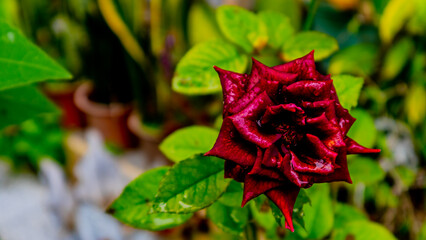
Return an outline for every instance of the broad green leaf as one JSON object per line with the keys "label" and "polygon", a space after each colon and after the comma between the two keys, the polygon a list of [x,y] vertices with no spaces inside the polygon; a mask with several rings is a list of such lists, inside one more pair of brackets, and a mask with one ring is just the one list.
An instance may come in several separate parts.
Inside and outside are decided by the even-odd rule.
{"label": "broad green leaf", "polygon": [[39,116],[41,114],[50,113],[59,114],[59,111],[54,104],[47,99],[35,86],[26,86],[0,91],[0,129],[12,124],[17,124],[25,120]]}
{"label": "broad green leaf", "polygon": [[414,0],[413,3],[414,1],[415,8],[413,16],[410,16],[409,22],[407,24],[407,30],[414,35],[423,35],[426,31],[426,2],[423,0]]}
{"label": "broad green leaf", "polygon": [[335,215],[334,229],[341,228],[345,228],[347,224],[353,221],[358,221],[363,220],[368,221],[368,220],[367,216],[358,209],[350,205],[341,203],[336,204]]}
{"label": "broad green leaf", "polygon": [[243,188],[240,182],[232,181],[226,190],[226,191],[218,200],[218,202],[222,203],[224,205],[231,207],[240,207],[242,202],[243,196]]}
{"label": "broad green leaf", "polygon": [[384,240],[396,240],[396,238],[383,226],[379,224],[374,222],[361,220],[362,221],[356,221],[348,223],[345,228],[335,232],[333,240],[344,240],[348,239],[365,240],[377,239]]}
{"label": "broad green leaf", "polygon": [[319,32],[315,31],[305,31],[307,32],[302,32],[295,35],[286,41],[284,45],[282,50],[283,57],[285,61],[290,61],[300,57],[304,56],[313,50],[315,50],[315,60],[319,61],[325,59],[339,49],[336,39],[324,33]]}
{"label": "broad green leaf", "polygon": [[259,50],[263,48],[266,44],[268,40],[268,33],[265,24],[260,20],[258,16],[251,12],[243,8],[236,6],[226,5],[218,8],[217,10],[216,17],[219,27],[224,35],[232,42],[238,45],[244,49],[247,53],[251,53],[255,50]]}
{"label": "broad green leaf", "polygon": [[324,237],[330,233],[334,224],[334,219],[333,208],[331,199],[330,194],[330,188],[329,184],[316,184],[310,188],[305,190],[311,201],[311,205],[305,204],[303,208],[304,214],[305,230],[299,227],[298,231],[296,230],[300,236],[306,239],[320,239]]}
{"label": "broad green leaf", "polygon": [[418,85],[416,84],[412,86],[411,86],[406,96],[405,103],[405,110],[407,114],[407,118],[409,122],[413,125],[415,125],[423,123],[426,115],[426,90],[422,85]]}
{"label": "broad green leaf", "polygon": [[374,120],[369,113],[364,110],[360,109],[354,109],[351,114],[356,120],[350,129],[347,135],[360,144],[365,147],[369,148],[373,147],[376,141],[377,133],[376,128],[374,124]]}
{"label": "broad green leaf", "polygon": [[359,77],[355,77],[350,75],[336,75],[338,76],[333,76],[333,83],[335,87],[339,100],[342,106],[347,109],[351,109],[353,107],[357,106],[360,93],[362,87],[364,82],[364,79]]}
{"label": "broad green leaf", "polygon": [[248,63],[248,57],[238,52],[238,50],[231,44],[222,40],[215,40],[213,41],[205,42],[197,45],[187,52],[178,64],[176,70],[175,75],[172,81],[172,85],[174,90],[180,93],[190,95],[200,95],[221,92],[221,87],[219,78],[213,66],[217,66],[223,69],[238,72],[244,72]]}
{"label": "broad green leaf", "polygon": [[179,162],[172,167],[162,180],[153,206],[153,212],[184,213],[194,212],[210,205],[214,202],[224,193],[230,182],[230,179],[224,179],[224,160],[214,157],[204,157],[198,154],[198,156]]}
{"label": "broad green leaf", "polygon": [[331,58],[329,67],[328,72],[333,75],[343,74],[344,73],[357,75],[364,76],[370,75],[376,70],[378,55],[378,48],[376,45],[367,43],[362,43],[351,46],[340,51],[334,56]]}
{"label": "broad green leaf", "polygon": [[188,33],[191,44],[192,45],[204,42],[209,40],[222,38],[221,34],[216,21],[213,9],[205,3],[201,3],[197,2],[191,6],[188,17]]}
{"label": "broad green leaf", "polygon": [[265,24],[267,28],[268,36],[268,44],[274,48],[279,49],[281,48],[288,38],[289,38],[293,35],[295,31],[290,22],[288,17],[278,12],[272,11],[261,11],[258,15]]}
{"label": "broad green leaf", "polygon": [[168,170],[168,167],[161,167],[145,172],[126,186],[122,193],[112,204],[107,211],[120,221],[133,227],[138,228],[155,231],[166,229],[179,225],[187,221],[193,214],[152,213],[149,212],[158,189],[161,180]]}
{"label": "broad green leaf", "polygon": [[302,17],[302,4],[300,1],[296,0],[279,0],[281,1],[273,0],[263,0],[259,1],[255,1],[256,3],[256,9],[259,11],[276,11],[281,13],[287,16],[290,20],[291,24],[294,28],[295,30],[300,29]]}
{"label": "broad green leaf", "polygon": [[171,134],[161,143],[159,147],[163,154],[169,159],[176,162],[186,159],[196,154],[202,153],[206,152],[212,148],[218,135],[218,131],[214,129],[206,127],[200,126],[191,126],[176,131]]}
{"label": "broad green leaf", "polygon": [[408,5],[406,0],[391,0],[387,5],[380,19],[379,28],[379,34],[381,38],[384,43],[388,44],[392,41],[394,37],[401,29],[405,23],[412,15],[415,8],[414,7],[415,5],[411,3]]}
{"label": "broad green leaf", "polygon": [[247,207],[242,208],[238,206],[239,207],[230,207],[225,205],[218,201],[211,205],[207,210],[207,217],[217,226],[225,232],[237,235],[241,234],[244,230],[244,229],[248,222],[249,212]]}
{"label": "broad green leaf", "polygon": [[17,30],[4,22],[0,21],[0,64],[2,69],[0,72],[0,90],[4,90],[10,88],[17,87],[49,79],[67,79],[73,77],[66,70],[50,58],[41,50],[29,41]]}
{"label": "broad green leaf", "polygon": [[406,64],[410,58],[413,52],[415,46],[411,39],[407,37],[400,40],[392,46],[385,56],[382,68],[381,69],[381,77],[385,79],[385,80],[392,79],[398,75]]}
{"label": "broad green leaf", "polygon": [[385,177],[385,173],[376,160],[371,159],[366,157],[357,156],[349,157],[348,164],[350,175],[354,183],[359,183],[361,182],[365,184],[370,184],[375,183],[381,180]]}

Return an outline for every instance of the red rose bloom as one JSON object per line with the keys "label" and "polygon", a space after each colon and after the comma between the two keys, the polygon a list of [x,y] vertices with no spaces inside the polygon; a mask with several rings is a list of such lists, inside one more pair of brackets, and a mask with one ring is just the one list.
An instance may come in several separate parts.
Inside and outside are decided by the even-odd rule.
{"label": "red rose bloom", "polygon": [[223,123],[217,140],[214,146],[206,155],[219,157],[225,159],[225,176],[244,183],[243,206],[250,200],[263,193],[279,207],[285,217],[286,227],[293,231],[292,217],[293,207],[300,189],[309,187],[316,183],[339,181],[351,182],[347,166],[347,154],[364,153],[375,153],[381,150],[365,148],[345,135],[355,120],[340,104],[330,76],[322,75],[316,71],[312,50],[308,55],[285,64],[270,68],[253,59],[251,74],[241,74],[228,71],[215,67],[220,77],[224,98]]}

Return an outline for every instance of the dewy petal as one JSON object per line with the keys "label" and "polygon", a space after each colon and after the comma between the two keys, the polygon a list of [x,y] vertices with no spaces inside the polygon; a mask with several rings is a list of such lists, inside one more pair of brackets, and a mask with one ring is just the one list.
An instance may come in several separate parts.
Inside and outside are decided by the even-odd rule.
{"label": "dewy petal", "polygon": [[246,87],[246,83],[248,78],[248,74],[241,74],[230,71],[227,71],[215,66],[214,68],[218,74],[221,82],[224,99],[224,111],[227,112],[228,110],[228,106],[240,99],[244,95]]}
{"label": "dewy petal", "polygon": [[244,190],[243,199],[241,207],[245,207],[244,206],[247,202],[263,193],[264,193],[274,188],[276,188],[285,184],[285,182],[281,181],[274,180],[260,176],[252,175],[247,175],[244,182]]}
{"label": "dewy petal", "polygon": [[274,104],[267,95],[266,92],[263,92],[251,103],[244,109],[240,112],[230,117],[235,127],[244,139],[248,141],[253,143],[262,148],[267,148],[279,139],[282,136],[279,134],[270,134],[261,132],[257,121],[262,116],[267,106]]}
{"label": "dewy petal", "polygon": [[308,151],[316,157],[318,158],[318,161],[323,160],[327,161],[331,163],[334,163],[337,156],[337,153],[332,151],[323,144],[319,138],[315,136],[310,134],[306,134],[306,142],[309,143],[308,149],[305,149]]}
{"label": "dewy petal", "polygon": [[302,80],[304,81],[299,81],[292,84],[288,86],[283,88],[284,92],[293,96],[296,100],[311,101],[315,101],[329,99],[330,97],[329,93],[332,86],[332,80],[326,81],[320,81]]}
{"label": "dewy petal", "polygon": [[[295,171],[299,172],[300,173],[314,173],[322,175],[326,175],[331,173],[334,171],[334,167],[332,163],[326,161],[322,161],[306,156],[301,156],[300,158],[296,157],[292,158],[291,163]],[[300,160],[301,157],[304,160]]]}
{"label": "dewy petal", "polygon": [[289,184],[271,190],[267,192],[266,191],[266,196],[275,204],[276,204],[283,214],[285,218],[285,227],[291,231],[294,232],[293,222],[292,221],[292,217],[294,205],[300,190],[300,188],[294,185],[290,184]]}
{"label": "dewy petal", "polygon": [[360,145],[352,139],[348,137],[345,140],[346,145],[347,149],[347,154],[361,154],[374,153],[378,153],[382,150],[378,149],[370,149]]}
{"label": "dewy petal", "polygon": [[[281,104],[273,106],[268,106],[261,120],[261,124],[265,124],[271,121],[275,118],[279,116],[283,119],[283,117],[291,119],[291,121],[299,125],[305,125],[305,121],[306,115],[305,117],[303,109],[292,103],[288,103],[290,104]],[[284,116],[281,114],[285,114]]]}
{"label": "dewy petal", "polygon": [[263,84],[264,86],[266,82],[271,81],[279,83],[285,85],[287,85],[294,82],[297,78],[298,74],[293,73],[289,73],[278,71],[263,64],[253,58],[252,59],[252,67],[248,88],[249,90],[259,83]]}
{"label": "dewy petal", "polygon": [[290,153],[284,156],[283,161],[280,167],[281,170],[286,177],[294,184],[299,187],[308,188],[312,186],[312,182],[310,182],[311,179],[306,175],[300,173],[296,171],[295,170],[292,164],[292,161],[300,161],[298,160],[293,160],[298,157],[293,153],[295,152],[290,151]]}
{"label": "dewy petal", "polygon": [[214,156],[228,160],[230,160],[242,166],[251,166],[254,164],[256,157],[256,146],[244,140],[236,130],[233,124],[231,119],[225,118],[222,125],[219,135],[212,149],[205,154],[207,156]]}

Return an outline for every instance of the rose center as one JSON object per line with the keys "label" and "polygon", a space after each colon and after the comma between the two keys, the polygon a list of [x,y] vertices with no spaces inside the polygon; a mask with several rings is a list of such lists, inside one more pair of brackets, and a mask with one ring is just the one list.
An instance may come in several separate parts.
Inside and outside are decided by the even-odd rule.
{"label": "rose center", "polygon": [[297,134],[296,127],[294,126],[282,123],[275,126],[274,125],[276,132],[277,132],[282,134],[282,138],[283,144],[287,147],[296,145],[297,141]]}

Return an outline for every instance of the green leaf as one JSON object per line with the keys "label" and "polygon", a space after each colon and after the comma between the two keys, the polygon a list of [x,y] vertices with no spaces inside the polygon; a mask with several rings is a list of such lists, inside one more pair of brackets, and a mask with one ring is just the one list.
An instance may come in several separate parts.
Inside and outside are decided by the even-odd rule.
{"label": "green leaf", "polygon": [[204,42],[209,40],[222,38],[221,34],[216,21],[213,9],[207,4],[202,2],[195,2],[191,7],[188,16],[188,33],[191,45],[193,45]]}
{"label": "green leaf", "polygon": [[341,203],[336,204],[335,215],[334,229],[341,228],[346,228],[347,224],[353,221],[358,221],[363,220],[368,221],[368,220],[367,216],[358,209],[350,205]]}
{"label": "green leaf", "polygon": [[191,218],[192,214],[153,213],[149,213],[153,201],[161,180],[168,170],[168,167],[160,167],[148,171],[144,173],[127,185],[120,196],[114,201],[107,211],[120,221],[133,227],[138,228],[155,231],[171,228],[179,225],[185,222]]}
{"label": "green leaf", "polygon": [[49,57],[41,50],[29,41],[17,30],[4,22],[0,21],[0,64],[2,68],[0,72],[0,90],[4,90],[10,88],[17,87],[49,79],[67,79],[72,77],[67,71]]}
{"label": "green leaf", "polygon": [[218,135],[218,131],[214,129],[206,127],[200,126],[191,126],[176,131],[171,134],[161,143],[159,147],[163,154],[169,159],[176,162],[186,159],[196,154],[202,153],[206,152],[212,148]]}
{"label": "green leaf", "polygon": [[333,83],[335,87],[339,100],[342,106],[347,109],[351,109],[353,107],[357,106],[360,93],[362,87],[364,82],[364,79],[360,77],[356,77],[349,75],[336,75],[338,76],[333,76]]}
{"label": "green leaf", "polygon": [[278,12],[272,11],[261,11],[258,15],[265,24],[267,28],[268,36],[268,43],[272,48],[280,49],[286,41],[286,40],[292,36],[296,32],[292,26],[288,17]]}
{"label": "green leaf", "polygon": [[240,207],[242,202],[243,196],[243,191],[242,184],[238,182],[232,180],[226,191],[218,200],[218,202],[222,203],[224,205],[231,207]]}
{"label": "green leaf", "polygon": [[287,16],[290,20],[291,24],[296,30],[301,28],[300,27],[302,18],[302,3],[297,0],[279,0],[281,1],[273,0],[263,0],[259,1],[255,1],[256,3],[256,9],[260,11],[268,10],[277,11]]}
{"label": "green leaf", "polygon": [[386,80],[392,79],[398,75],[406,64],[410,58],[413,52],[415,47],[413,41],[407,37],[400,40],[392,46],[385,56],[383,65],[381,69],[381,77]]}
{"label": "green leaf", "polygon": [[385,175],[384,170],[380,166],[377,161],[366,157],[354,156],[349,158],[348,164],[350,175],[354,183],[359,183],[361,182],[365,184],[372,184],[384,179]]}
{"label": "green leaf", "polygon": [[24,86],[26,87],[21,87],[0,91],[0,129],[12,124],[17,124],[27,119],[36,117],[42,114],[50,113],[59,114],[59,111],[54,104],[47,99],[35,86]]}
{"label": "green leaf", "polygon": [[399,166],[395,168],[395,170],[398,176],[403,184],[407,189],[415,182],[416,178],[416,172],[404,166]]}
{"label": "green leaf", "polygon": [[285,61],[290,61],[297,58],[304,56],[313,50],[315,50],[315,60],[319,61],[325,59],[339,49],[336,39],[324,33],[319,32],[315,31],[306,31],[297,34],[286,41],[283,47],[283,57]]}
{"label": "green leaf", "polygon": [[204,157],[198,154],[198,156],[179,162],[172,167],[162,180],[153,207],[153,212],[184,213],[194,212],[210,205],[214,202],[224,193],[230,182],[230,179],[224,179],[224,160],[214,157]]}
{"label": "green leaf", "polygon": [[336,231],[334,237],[331,239],[336,240],[343,240],[347,239],[366,240],[376,239],[385,240],[396,240],[396,238],[383,226],[374,222],[361,220],[362,221],[357,221],[351,222],[346,225],[344,229],[339,229],[339,231]]}
{"label": "green leaf", "polygon": [[224,69],[236,72],[244,72],[248,63],[248,57],[238,52],[238,50],[231,44],[222,40],[215,40],[213,41],[205,42],[197,45],[187,52],[178,64],[176,70],[175,75],[172,81],[172,85],[174,90],[180,93],[190,95],[200,95],[221,92],[221,87],[219,78],[213,66],[217,66]]}
{"label": "green leaf", "polygon": [[362,44],[357,44],[344,49],[338,52],[330,61],[328,72],[333,75],[343,74],[344,73],[357,75],[364,76],[370,75],[376,70],[378,54],[378,48],[375,44],[361,43]]}
{"label": "green leaf", "polygon": [[377,130],[374,124],[374,120],[369,113],[364,110],[360,109],[354,109],[351,114],[356,120],[350,129],[347,135],[360,144],[368,148],[372,148],[376,142],[377,134]]}
{"label": "green leaf", "polygon": [[283,217],[283,216],[277,207],[275,206],[276,209],[278,209],[279,213],[275,213],[279,219],[274,217],[274,213],[273,213],[271,208],[269,208],[265,211],[262,207],[263,205],[258,208],[255,201],[251,201],[253,202],[249,202],[249,204],[250,210],[253,215],[253,217],[258,224],[265,229],[269,231],[273,229],[275,231],[278,226],[277,222],[280,221],[280,224]]}
{"label": "green leaf", "polygon": [[409,4],[404,0],[391,0],[387,5],[380,19],[379,28],[379,34],[381,38],[384,43],[388,44],[392,41],[394,37],[402,28],[405,23],[410,17],[415,9],[413,4]]}
{"label": "green leaf", "polygon": [[426,89],[421,85],[415,84],[410,87],[406,96],[405,103],[405,109],[408,121],[410,124],[415,125],[423,123],[426,116]]}
{"label": "green leaf", "polygon": [[230,207],[219,202],[216,202],[210,206],[207,210],[207,215],[210,220],[217,226],[225,232],[237,235],[241,234],[244,230],[245,226],[247,225],[248,221],[249,212],[247,207],[242,208],[240,207]]}
{"label": "green leaf", "polygon": [[311,201],[311,205],[305,204],[303,208],[304,214],[305,230],[299,228],[297,232],[302,238],[309,239],[320,239],[324,237],[330,233],[334,224],[334,219],[332,202],[330,196],[330,186],[327,184],[315,184],[310,188],[305,190]]}
{"label": "green leaf", "polygon": [[264,23],[259,19],[257,15],[243,8],[236,6],[226,5],[218,8],[217,10],[216,17],[219,27],[225,36],[227,38],[232,42],[238,45],[244,49],[248,53],[252,53],[255,49],[258,50],[262,49],[266,44],[268,40],[268,35],[266,27]]}
{"label": "green leaf", "polygon": [[374,194],[375,194],[374,198],[377,208],[383,208],[381,209],[388,208],[395,208],[398,206],[399,198],[393,193],[391,188],[387,183],[383,182],[379,184],[379,186],[374,189]]}

